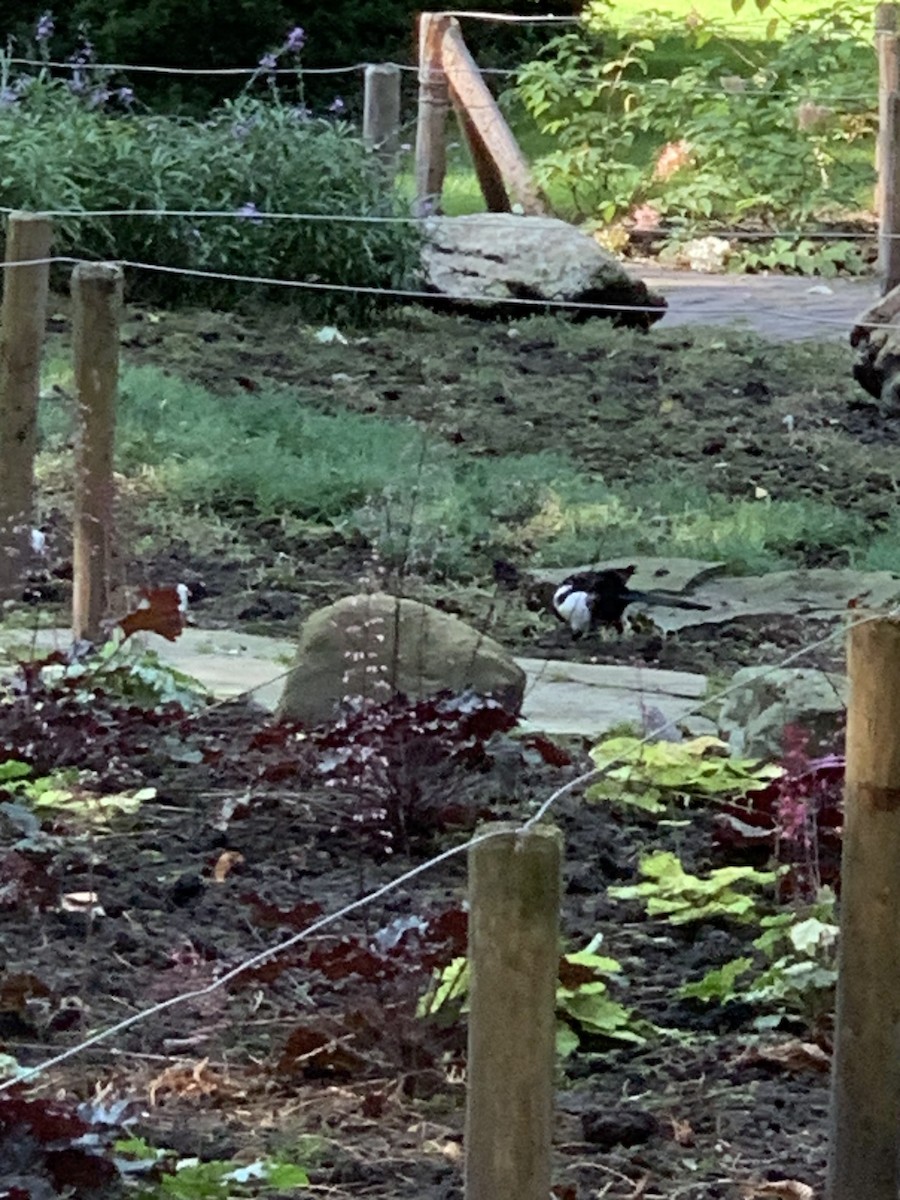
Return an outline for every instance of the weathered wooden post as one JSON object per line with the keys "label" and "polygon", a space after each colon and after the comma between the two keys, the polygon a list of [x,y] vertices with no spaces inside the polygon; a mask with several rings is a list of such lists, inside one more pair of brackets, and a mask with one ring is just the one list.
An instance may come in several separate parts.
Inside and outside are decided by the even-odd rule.
{"label": "weathered wooden post", "polygon": [[77,413],[77,426],[74,487],[75,495],[73,573],[73,638],[95,640],[101,636],[101,622],[108,604],[109,578],[109,548],[113,516],[113,456],[119,360],[119,325],[123,292],[122,268],[111,264],[79,263],[72,274],[73,315],[73,350]]}
{"label": "weathered wooden post", "polygon": [[442,41],[442,62],[448,77],[450,96],[469,146],[481,188],[490,211],[509,211],[514,203],[526,215],[538,215],[546,212],[546,206],[532,175],[530,167],[500,109],[484,80],[464,41],[458,21],[451,18]]}
{"label": "weathered wooden post", "polygon": [[396,172],[399,141],[401,93],[401,72],[397,64],[368,64],[365,69],[364,82],[364,102],[363,139],[383,165],[387,179],[392,181]]}
{"label": "weathered wooden post", "polygon": [[875,16],[875,37],[879,76],[879,125],[876,146],[876,209],[879,219],[879,253],[878,266],[882,295],[900,283],[900,44],[898,40],[898,6],[893,3],[877,4]]}
{"label": "weathered wooden post", "polygon": [[469,941],[470,1007],[468,1041],[465,1200],[546,1200],[550,1194],[556,1022],[555,1003],[559,964],[559,931],[561,834],[555,827],[540,825],[523,832],[514,824],[498,823],[482,830],[493,835],[469,850]]}
{"label": "weathered wooden post", "polygon": [[[50,220],[38,214],[15,212],[8,217],[2,304],[0,311],[0,600],[15,598],[21,594],[30,551],[30,535],[34,520],[34,462],[37,438],[37,413],[40,385],[41,354],[45,330],[49,282],[49,258],[53,232]],[[29,266],[12,266],[22,262],[34,262]]]}
{"label": "weathered wooden post", "polygon": [[827,1200],[897,1200],[900,1183],[900,835],[900,619],[885,618],[859,624],[850,631],[848,661],[850,681],[842,868],[840,941]]}
{"label": "weathered wooden post", "polygon": [[419,93],[415,157],[416,179],[416,215],[425,216],[438,210],[446,171],[446,123],[449,106],[449,88],[442,62],[442,43],[450,18],[438,13],[422,13],[419,18]]}

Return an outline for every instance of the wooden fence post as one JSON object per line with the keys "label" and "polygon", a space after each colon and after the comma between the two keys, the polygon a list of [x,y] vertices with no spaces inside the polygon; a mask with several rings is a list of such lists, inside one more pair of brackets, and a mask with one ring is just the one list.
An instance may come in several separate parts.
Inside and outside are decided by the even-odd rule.
{"label": "wooden fence post", "polygon": [[451,19],[442,40],[442,60],[448,76],[450,95],[469,145],[483,194],[491,211],[509,211],[512,204],[518,205],[525,215],[540,215],[546,213],[546,205],[532,175],[531,169],[501,111],[480,72],[465,43],[457,19]]}
{"label": "wooden fence post", "polygon": [[[3,295],[0,313],[0,600],[15,598],[21,594],[30,551],[30,535],[35,511],[34,480],[41,354],[45,330],[49,280],[49,263],[31,266],[6,266],[3,273]],[[8,217],[5,257],[6,264],[49,258],[53,231],[50,220],[38,214],[15,212]]]}
{"label": "wooden fence post", "polygon": [[73,350],[77,411],[73,575],[73,638],[98,640],[108,601],[109,577],[109,549],[113,511],[113,458],[119,359],[119,326],[123,289],[122,268],[111,264],[79,263],[72,274],[73,313]]}
{"label": "wooden fence post", "polygon": [[895,3],[882,3],[876,6],[875,23],[875,36],[879,75],[879,124],[876,145],[876,184],[875,201],[879,222],[879,246],[878,267],[882,296],[900,282],[900,98],[900,49],[898,45],[898,9]]}
{"label": "wooden fence post", "polygon": [[522,834],[513,823],[486,825],[483,832],[496,834],[469,850],[469,940],[470,1008],[468,1038],[465,1200],[546,1200],[550,1194],[556,1022],[555,1003],[559,964],[559,932],[561,833],[554,827],[540,825]]}
{"label": "wooden fence post", "polygon": [[827,1200],[898,1200],[898,1150],[900,1146],[900,821],[900,620],[886,618],[861,624],[850,630],[848,656],[850,682],[842,866],[839,966]]}
{"label": "wooden fence post", "polygon": [[442,64],[442,41],[450,19],[438,13],[422,13],[419,18],[419,93],[415,156],[416,196],[415,212],[417,216],[426,216],[439,210],[441,196],[446,170],[446,122],[449,106],[449,88]]}
{"label": "wooden fence post", "polygon": [[900,87],[900,59],[898,55],[897,20],[897,5],[893,3],[880,3],[876,5],[874,23],[875,45],[878,68],[879,110],[878,136],[876,140],[875,161],[876,176],[875,211],[880,216],[882,212],[882,187],[881,172],[886,159],[882,141],[887,122],[887,101],[889,96]]}
{"label": "wooden fence post", "polygon": [[364,102],[363,139],[384,166],[387,177],[392,181],[396,172],[399,141],[401,91],[401,72],[397,64],[366,64],[364,79]]}

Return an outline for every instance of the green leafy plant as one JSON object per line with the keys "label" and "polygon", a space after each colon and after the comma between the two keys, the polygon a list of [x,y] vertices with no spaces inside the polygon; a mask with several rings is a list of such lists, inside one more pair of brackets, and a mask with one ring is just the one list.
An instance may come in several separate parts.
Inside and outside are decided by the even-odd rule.
{"label": "green leafy plant", "polygon": [[180,1158],[172,1151],[152,1147],[142,1138],[129,1138],[116,1141],[115,1150],[120,1159],[154,1169],[159,1181],[141,1191],[144,1200],[227,1200],[231,1197],[259,1196],[309,1185],[308,1169],[295,1163],[273,1159],[261,1159],[248,1163],[220,1160],[202,1161],[196,1158]]}
{"label": "green leafy plant", "polygon": [[[382,171],[351,125],[337,116],[314,117],[302,102],[272,88],[263,98],[248,93],[224,103],[204,120],[189,121],[162,115],[141,115],[133,101],[109,111],[110,88],[78,86],[43,69],[35,75],[19,74],[7,56],[0,56],[0,96],[5,97],[0,138],[3,192],[7,206],[35,211],[70,210],[74,215],[55,220],[55,252],[90,259],[114,258],[164,268],[130,272],[131,294],[162,300],[199,297],[219,303],[244,293],[226,279],[204,280],[179,274],[180,270],[386,288],[409,282],[418,262],[419,235],[408,222],[341,220],[344,216],[400,217],[406,215],[398,198],[385,185]],[[274,294],[303,305],[310,315],[364,309],[372,304],[335,291],[278,288]],[[80,211],[162,210],[162,216],[79,216]],[[265,212],[311,213],[311,220],[266,220]],[[189,214],[205,210],[231,215],[206,220]]]}
{"label": "green leafy plant", "polygon": [[144,709],[153,709],[168,704],[177,704],[189,711],[207,703],[208,691],[198,680],[170,665],[162,662],[155,651],[140,647],[137,643],[113,636],[87,657],[64,661],[48,660],[41,670],[44,681],[49,686],[62,684],[68,687],[71,697],[78,702],[87,703],[99,687],[114,700],[126,701]]}
{"label": "green leafy plant", "polygon": [[714,869],[706,879],[686,873],[676,854],[659,850],[642,857],[639,868],[643,880],[640,884],[610,887],[607,894],[614,899],[643,901],[648,917],[665,920],[676,925],[692,923],[711,919],[726,918],[743,923],[760,921],[759,890],[775,885],[777,872],[761,871],[748,867],[731,867]]}
{"label": "green leafy plant", "polygon": [[[599,935],[583,950],[564,955],[561,959],[556,996],[557,1026],[557,1051],[560,1057],[566,1057],[576,1051],[583,1036],[596,1036],[637,1044],[644,1044],[653,1031],[653,1026],[639,1017],[609,994],[609,980],[622,971],[618,960],[597,953],[603,937]],[[460,956],[435,973],[430,987],[420,1000],[418,1010],[419,1017],[437,1017],[442,1020],[454,1020],[468,1010],[469,975],[467,960]]]}
{"label": "green leafy plant", "polygon": [[144,801],[154,799],[157,793],[155,787],[146,787],[118,793],[98,792],[74,768],[64,768],[43,776],[34,777],[31,766],[16,760],[8,760],[0,765],[0,788],[13,798],[25,801],[30,809],[39,814],[48,811],[75,818],[83,823],[94,824],[102,823],[117,815],[136,813]]}
{"label": "green leafy plant", "polygon": [[[607,223],[641,209],[653,222],[752,222],[771,228],[784,221],[802,223],[840,212],[857,210],[872,185],[875,80],[868,9],[863,5],[826,7],[783,28],[774,17],[763,41],[740,40],[722,22],[701,18],[685,24],[659,13],[648,13],[623,26],[605,2],[585,6],[583,27],[553,40],[541,57],[520,72],[517,95],[544,134],[555,138],[556,148],[538,162],[538,175],[546,187],[568,186],[576,213]],[[845,251],[830,265],[852,267],[859,261]],[[807,249],[780,250],[781,257],[796,253],[809,270]]]}
{"label": "green leafy plant", "polygon": [[661,741],[650,743],[637,736],[618,736],[604,739],[590,751],[596,768],[604,772],[602,779],[587,790],[587,798],[594,800],[607,800],[654,814],[665,813],[674,801],[683,802],[697,797],[741,796],[781,776],[784,770],[776,765],[729,757],[728,746],[718,738],[705,736],[678,742]]}
{"label": "green leafy plant", "polygon": [[681,997],[723,1004],[738,1000],[770,1010],[755,1019],[756,1027],[763,1029],[777,1025],[783,1015],[799,1016],[809,1027],[816,1027],[832,1011],[837,974],[837,940],[839,929],[835,921],[835,898],[830,890],[824,889],[815,903],[763,918],[760,923],[762,931],[753,943],[756,953],[754,957],[739,957],[704,975],[702,979],[682,986],[678,993]]}

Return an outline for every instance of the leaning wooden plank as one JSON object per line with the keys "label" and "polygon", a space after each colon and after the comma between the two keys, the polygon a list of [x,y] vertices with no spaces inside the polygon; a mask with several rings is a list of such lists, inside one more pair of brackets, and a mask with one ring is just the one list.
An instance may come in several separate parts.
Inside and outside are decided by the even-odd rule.
{"label": "leaning wooden plank", "polygon": [[467,110],[461,104],[455,94],[451,91],[451,97],[461,130],[467,142],[475,172],[489,212],[511,212],[511,204],[499,169]]}
{"label": "leaning wooden plank", "polygon": [[547,211],[545,202],[533,178],[530,168],[497,104],[485,83],[464,41],[457,20],[451,19],[446,26],[441,43],[443,67],[447,77],[454,105],[465,110],[486,152],[492,158],[510,200],[528,215],[541,215]]}

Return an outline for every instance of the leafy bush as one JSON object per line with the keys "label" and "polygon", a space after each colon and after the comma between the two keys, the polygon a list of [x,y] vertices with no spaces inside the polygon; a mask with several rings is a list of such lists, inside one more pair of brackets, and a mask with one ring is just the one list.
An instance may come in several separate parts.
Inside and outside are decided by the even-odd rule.
{"label": "leafy bush", "polygon": [[637,885],[609,887],[609,896],[614,899],[644,901],[648,917],[666,920],[673,924],[685,924],[719,918],[729,918],[739,922],[754,922],[759,920],[757,897],[741,889],[773,886],[777,873],[760,871],[747,867],[730,867],[713,870],[706,879],[687,873],[676,855],[660,850],[646,855],[640,861],[640,872],[645,880]]}
{"label": "leafy bush", "polygon": [[783,774],[782,767],[729,757],[727,744],[714,737],[704,736],[681,742],[661,741],[649,744],[644,737],[607,737],[591,750],[591,756],[597,768],[603,772],[603,778],[587,790],[588,799],[609,800],[656,814],[667,812],[667,802],[695,797],[734,797],[756,792]]}
{"label": "leafy bush", "polygon": [[554,39],[543,57],[525,67],[519,77],[518,94],[543,133],[556,139],[559,148],[542,160],[538,171],[545,186],[568,185],[576,210],[607,223],[644,205],[651,219],[739,221],[751,219],[771,228],[783,221],[802,223],[846,209],[855,210],[873,181],[875,69],[868,7],[842,5],[824,9],[782,32],[775,19],[765,42],[738,42],[714,21],[676,22],[659,14],[646,14],[622,32],[614,27],[604,2],[586,8],[584,27]]}
{"label": "leafy bush", "polygon": [[[770,1028],[778,1024],[782,1015],[800,1015],[809,1026],[815,1027],[832,1011],[837,974],[837,939],[839,930],[835,922],[834,894],[825,889],[814,903],[764,918],[760,922],[763,932],[753,941],[756,957],[740,957],[708,972],[700,980],[686,984],[680,990],[681,997],[708,1002],[726,1003],[736,1001],[758,1005],[770,1012],[754,1021],[758,1028]],[[748,978],[755,965],[759,969]]]}
{"label": "leafy bush", "polygon": [[[0,158],[5,205],[30,210],[209,210],[234,213],[234,219],[179,217],[73,217],[56,221],[56,253],[137,261],[174,268],[346,285],[390,287],[407,283],[418,259],[418,241],[411,225],[333,220],[262,220],[258,212],[297,212],[339,218],[343,215],[386,217],[404,215],[395,196],[386,189],[376,163],[348,123],[312,117],[302,102],[290,103],[274,94],[265,99],[246,95],[217,109],[205,121],[186,121],[164,116],[138,116],[129,111],[108,112],[102,105],[114,98],[107,87],[78,96],[65,81],[44,74],[19,81],[10,75],[8,62],[2,62],[2,95],[10,95],[0,126]],[[200,296],[212,302],[248,295],[247,286],[136,270],[128,274],[131,294],[159,298]],[[280,289],[275,294],[294,297],[316,314],[372,304],[336,293]]]}

